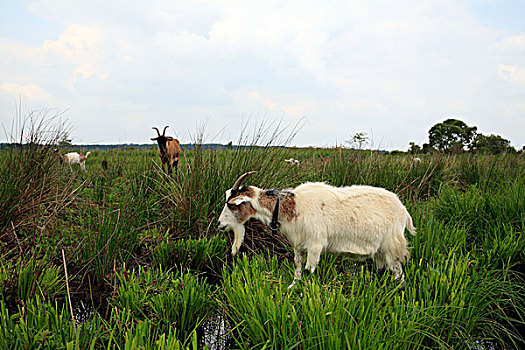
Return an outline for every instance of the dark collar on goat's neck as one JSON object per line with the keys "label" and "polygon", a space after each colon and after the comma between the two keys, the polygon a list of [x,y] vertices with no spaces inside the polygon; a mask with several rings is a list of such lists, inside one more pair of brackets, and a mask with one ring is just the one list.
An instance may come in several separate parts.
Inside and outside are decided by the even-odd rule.
{"label": "dark collar on goat's neck", "polygon": [[278,232],[281,225],[279,221],[278,222],[279,211],[280,197],[278,194],[276,201],[276,202],[272,215],[272,219],[270,223],[270,229],[273,233],[277,233]]}
{"label": "dark collar on goat's neck", "polygon": [[272,219],[269,226],[270,226],[270,230],[274,233],[278,232],[281,225],[278,219],[279,215],[279,212],[280,200],[283,195],[283,191],[274,189],[270,189],[272,190],[267,190],[263,193],[268,196],[274,196],[276,197],[276,201],[272,214]]}

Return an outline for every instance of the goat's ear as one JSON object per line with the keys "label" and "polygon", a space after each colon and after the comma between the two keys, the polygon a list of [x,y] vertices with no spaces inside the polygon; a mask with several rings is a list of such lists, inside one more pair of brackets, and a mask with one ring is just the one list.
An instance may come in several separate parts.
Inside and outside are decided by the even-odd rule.
{"label": "goat's ear", "polygon": [[235,209],[243,203],[248,202],[249,200],[249,198],[245,196],[240,196],[242,197],[237,197],[228,201],[227,204],[228,208],[231,209]]}
{"label": "goat's ear", "polygon": [[157,140],[159,138],[157,137],[153,138],[150,139],[152,140]]}
{"label": "goat's ear", "polygon": [[168,141],[172,141],[175,139],[172,137],[166,137]]}
{"label": "goat's ear", "polygon": [[232,202],[236,205],[238,206],[239,205],[245,202],[249,201],[249,199],[247,197],[243,196],[242,197],[238,197],[234,200]]}

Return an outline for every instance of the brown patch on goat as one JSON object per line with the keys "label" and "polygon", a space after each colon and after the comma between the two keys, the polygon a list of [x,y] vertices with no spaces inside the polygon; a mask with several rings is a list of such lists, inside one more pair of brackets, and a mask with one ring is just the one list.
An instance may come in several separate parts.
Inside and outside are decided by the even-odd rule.
{"label": "brown patch on goat", "polygon": [[[279,208],[279,217],[285,217],[289,222],[297,218],[295,197],[293,193],[287,193],[285,192],[283,197],[281,198]],[[259,196],[259,205],[273,213],[276,202],[276,196],[268,196],[262,191]]]}
{"label": "brown patch on goat", "polygon": [[243,222],[249,219],[250,217],[251,216],[255,215],[256,211],[255,210],[249,201],[243,202],[238,205],[233,203],[233,199],[231,202],[228,202],[228,206],[240,222]]}
{"label": "brown patch on goat", "polygon": [[276,202],[276,197],[274,196],[269,196],[267,195],[263,192],[261,192],[259,196],[259,205],[264,208],[272,212]]}
{"label": "brown patch on goat", "polygon": [[255,198],[255,190],[250,186],[242,186],[238,191],[238,195],[241,196],[239,195],[245,196],[251,198]]}
{"label": "brown patch on goat", "polygon": [[292,193],[291,195],[286,195],[284,199],[280,203],[280,210],[282,214],[288,221],[293,221],[291,220],[297,219],[298,214],[296,212],[296,206],[295,197]]}

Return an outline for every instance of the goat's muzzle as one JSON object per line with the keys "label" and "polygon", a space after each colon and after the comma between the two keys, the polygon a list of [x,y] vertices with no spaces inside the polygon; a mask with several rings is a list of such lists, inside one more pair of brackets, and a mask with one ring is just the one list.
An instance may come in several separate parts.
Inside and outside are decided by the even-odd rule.
{"label": "goat's muzzle", "polygon": [[218,228],[218,229],[222,231],[226,231],[229,225],[225,224],[223,224],[219,223]]}

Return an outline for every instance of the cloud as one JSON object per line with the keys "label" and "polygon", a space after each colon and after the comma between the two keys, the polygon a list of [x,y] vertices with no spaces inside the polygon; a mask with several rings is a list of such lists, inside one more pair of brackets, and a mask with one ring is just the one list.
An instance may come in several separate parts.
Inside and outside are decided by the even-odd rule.
{"label": "cloud", "polygon": [[46,40],[43,45],[43,50],[57,53],[57,54],[74,60],[81,59],[94,54],[100,46],[102,35],[100,28],[77,24],[70,24],[66,29],[64,33],[60,34],[58,40]]}
{"label": "cloud", "polygon": [[93,76],[97,76],[101,79],[106,79],[109,75],[110,74],[100,72],[100,70],[96,67],[95,67],[88,63],[84,63],[80,65],[73,71],[71,81],[73,82],[77,80],[78,76],[80,76],[84,78],[89,78]]}
{"label": "cloud", "polygon": [[[314,113],[317,111],[317,104],[310,100],[311,99],[296,98],[293,101],[289,98],[285,96],[265,96],[264,93],[259,93],[255,91],[241,91],[237,94],[248,96],[252,103],[259,105],[263,110],[272,111],[274,115],[290,117],[292,120],[305,117]],[[281,102],[282,98],[285,102]]]}
{"label": "cloud", "polygon": [[42,50],[42,54],[58,59],[62,59],[72,64],[76,68],[73,68],[69,82],[69,86],[77,81],[79,77],[84,78],[90,78],[94,75],[100,79],[106,79],[110,74],[106,72],[102,72],[98,66],[105,57],[104,52],[106,52],[104,46],[102,29],[97,26],[91,26],[76,24],[72,24],[67,26],[65,31],[59,35],[58,40],[47,40],[43,43]]}
{"label": "cloud", "polygon": [[503,65],[500,64],[498,68],[499,73],[502,78],[508,81],[513,82],[525,83],[525,69],[520,67],[515,66]]}
{"label": "cloud", "polygon": [[12,97],[17,97],[19,96],[25,100],[52,103],[54,102],[50,94],[44,89],[33,83],[26,84],[22,85],[15,83],[11,83],[5,82],[0,85],[0,89],[3,93]]}
{"label": "cloud", "polygon": [[525,33],[524,33],[517,35],[507,36],[503,38],[495,44],[496,49],[512,51],[518,50],[522,52],[522,54],[525,49]]}

